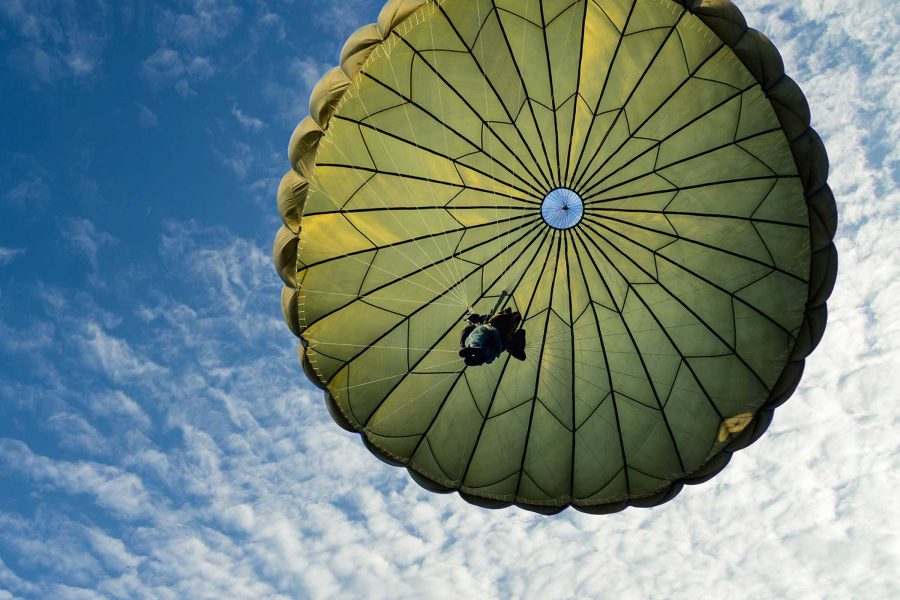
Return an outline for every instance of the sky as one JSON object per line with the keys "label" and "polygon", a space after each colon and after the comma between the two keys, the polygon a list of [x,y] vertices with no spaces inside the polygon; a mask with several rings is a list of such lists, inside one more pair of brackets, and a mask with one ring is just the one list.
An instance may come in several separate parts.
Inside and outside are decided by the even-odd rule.
{"label": "sky", "polygon": [[803,87],[831,159],[830,182],[838,202],[840,271],[824,341],[808,361],[802,384],[761,440],[736,456],[719,476],[660,507],[595,517],[569,510],[550,518],[515,509],[491,511],[421,489],[404,472],[374,459],[358,438],[334,426],[318,391],[306,382],[296,361],[296,340],[280,320],[280,282],[271,264],[271,242],[279,223],[274,198],[293,126],[305,115],[311,86],[333,65],[348,34],[376,18],[381,4],[368,0],[174,0],[0,0],[0,565],[0,600],[127,598],[601,598],[900,598],[900,412],[900,144],[900,5],[894,0],[741,1],[748,23],[769,35],[783,54],[787,72]]}

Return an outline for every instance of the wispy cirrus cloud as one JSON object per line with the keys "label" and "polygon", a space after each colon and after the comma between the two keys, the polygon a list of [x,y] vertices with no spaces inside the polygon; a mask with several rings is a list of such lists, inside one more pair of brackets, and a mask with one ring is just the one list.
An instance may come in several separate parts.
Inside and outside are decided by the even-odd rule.
{"label": "wispy cirrus cloud", "polygon": [[165,8],[159,13],[157,28],[160,47],[142,62],[143,75],[152,84],[158,87],[171,86],[183,97],[192,97],[196,95],[195,86],[208,80],[219,71],[211,55],[231,33],[240,21],[244,10],[231,0],[191,0],[178,9]]}
{"label": "wispy cirrus cloud", "polygon": [[265,123],[260,119],[249,115],[245,113],[235,104],[231,108],[231,113],[243,129],[255,132],[262,130],[265,126]]}
{"label": "wispy cirrus cloud", "polygon": [[14,33],[15,41],[7,47],[7,60],[24,75],[36,83],[50,84],[65,78],[77,80],[94,76],[101,69],[103,53],[107,44],[110,10],[103,0],[78,3],[68,0],[53,2],[45,0],[1,0],[0,5],[0,17]]}
{"label": "wispy cirrus cloud", "polygon": [[168,47],[162,47],[146,59],[142,64],[143,74],[150,83],[158,87],[172,85],[179,94],[185,97],[191,97],[197,95],[191,86],[208,80],[216,72],[209,58],[200,56],[187,56],[180,52]]}
{"label": "wispy cirrus cloud", "polygon": [[153,511],[153,506],[140,478],[123,470],[105,465],[84,461],[72,462],[55,460],[35,453],[24,443],[18,440],[0,438],[0,465],[3,469],[15,472],[36,484],[49,486],[70,494],[88,494],[102,508],[112,511],[116,516],[128,520],[149,516]]}
{"label": "wispy cirrus cloud", "polygon": [[4,266],[11,263],[28,251],[24,248],[18,248],[0,247],[0,266]]}
{"label": "wispy cirrus cloud", "polygon": [[164,9],[158,26],[159,37],[192,50],[203,50],[225,39],[240,22],[243,12],[240,6],[232,0],[191,0],[184,3],[180,9]]}
{"label": "wispy cirrus cloud", "polygon": [[[278,78],[267,81],[263,87],[263,95],[277,108],[277,112],[285,126],[295,125],[309,113],[309,94],[320,79],[335,64],[317,60],[311,57],[291,58],[283,72],[278,72]],[[338,62],[336,57],[333,62]]]}
{"label": "wispy cirrus cloud", "polygon": [[51,200],[52,191],[51,187],[52,175],[39,163],[31,157],[13,156],[7,157],[8,165],[7,169],[0,170],[1,181],[5,184],[0,196],[3,204],[7,207],[34,214],[43,210]]}
{"label": "wispy cirrus cloud", "polygon": [[157,126],[159,122],[159,116],[152,110],[143,104],[137,103],[136,105],[138,122],[142,128],[151,128]]}
{"label": "wispy cirrus cloud", "polygon": [[81,217],[66,217],[58,220],[59,227],[63,242],[67,247],[74,251],[87,261],[91,270],[88,276],[88,281],[94,285],[102,287],[106,284],[100,272],[101,256],[105,248],[115,246],[120,241],[109,233],[98,229],[91,220]]}
{"label": "wispy cirrus cloud", "polygon": [[124,381],[130,378],[140,377],[150,374],[158,375],[164,372],[163,368],[151,361],[143,358],[133,351],[127,341],[110,335],[99,325],[95,323],[88,323],[80,340],[87,365],[105,374],[115,381]]}

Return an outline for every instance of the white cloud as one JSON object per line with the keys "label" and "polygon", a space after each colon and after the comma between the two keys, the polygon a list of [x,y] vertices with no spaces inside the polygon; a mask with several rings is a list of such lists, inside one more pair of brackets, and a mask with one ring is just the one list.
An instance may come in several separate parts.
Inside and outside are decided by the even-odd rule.
{"label": "white cloud", "polygon": [[170,48],[163,47],[159,49],[145,60],[142,64],[143,75],[153,85],[159,87],[172,84],[179,86],[179,93],[184,96],[194,95],[185,77],[186,69],[180,53]]}
{"label": "white cloud", "polygon": [[86,324],[82,333],[76,338],[84,354],[84,358],[88,365],[110,377],[114,381],[120,382],[151,375],[157,376],[165,372],[165,369],[151,360],[137,354],[126,340],[112,336],[105,331],[101,325],[92,322]]}
{"label": "white cloud", "polygon": [[66,243],[79,252],[87,259],[93,270],[97,271],[99,265],[98,258],[99,253],[104,247],[116,244],[118,240],[110,234],[97,228],[90,220],[78,217],[64,218],[59,221],[61,233]]}
{"label": "white cloud", "polygon": [[114,467],[86,461],[73,462],[57,460],[36,454],[22,441],[0,437],[0,468],[16,473],[37,484],[47,485],[71,494],[86,494],[93,497],[98,506],[111,511],[117,517],[127,521],[148,516],[153,512],[153,505],[140,479],[135,475]]}
{"label": "white cloud", "polygon": [[179,79],[185,72],[184,64],[179,53],[171,48],[160,48],[144,61],[142,65],[146,76],[152,81],[158,83],[164,83],[170,80]]}
{"label": "white cloud", "polygon": [[173,48],[162,47],[142,62],[143,75],[150,83],[157,87],[173,85],[178,93],[185,97],[192,97],[197,94],[190,85],[205,82],[215,74],[216,70],[208,57],[198,56],[190,56]]}
{"label": "white cloud", "polygon": [[36,207],[42,207],[49,202],[51,194],[50,187],[43,173],[30,173],[21,178],[14,186],[3,193],[4,202],[23,210],[27,208],[32,210]]}
{"label": "white cloud", "polygon": [[159,121],[158,117],[154,111],[142,104],[138,103],[137,105],[138,119],[139,124],[144,128],[151,128],[156,126]]}
{"label": "white cloud", "polygon": [[286,31],[285,20],[277,14],[269,11],[264,11],[256,21],[255,26],[260,36],[267,35],[271,35],[275,40],[280,41],[286,37]]}
{"label": "white cloud", "polygon": [[228,169],[232,171],[241,181],[247,177],[255,161],[255,153],[249,144],[242,142],[236,141],[231,144],[230,152],[224,153],[218,150],[214,151],[216,155]]}
{"label": "white cloud", "polygon": [[0,18],[8,24],[15,36],[15,42],[6,46],[9,60],[25,75],[35,82],[45,84],[54,83],[64,78],[83,79],[95,75],[102,67],[102,56],[107,42],[108,10],[104,1],[77,3],[67,0],[56,2],[45,0],[1,0],[0,5]]}
{"label": "white cloud", "polygon": [[232,107],[231,112],[242,128],[252,131],[257,132],[265,127],[265,123],[260,119],[246,114],[238,108],[235,103]]}
{"label": "white cloud", "polygon": [[182,4],[184,12],[167,9],[163,10],[157,27],[160,47],[142,62],[143,76],[155,87],[171,86],[182,96],[187,98],[197,96],[196,86],[211,79],[218,71],[209,53],[220,50],[221,45],[236,27],[242,15],[242,9],[232,0],[191,0]]}
{"label": "white cloud", "polygon": [[26,253],[26,249],[22,248],[12,248],[0,246],[0,266],[8,265],[18,258]]}
{"label": "white cloud", "polygon": [[38,594],[39,586],[22,579],[5,564],[2,557],[0,557],[0,585],[4,586],[0,590],[0,594],[6,594],[6,596],[0,595],[0,598],[18,599],[22,597],[14,595],[11,592],[27,593],[33,596]]}
{"label": "white cloud", "polygon": [[67,412],[52,414],[44,423],[45,427],[58,435],[59,443],[61,448],[89,455],[97,455],[107,451],[107,440],[97,429],[82,417],[76,414]]}
{"label": "white cloud", "polygon": [[[244,314],[250,303],[259,301],[261,288],[276,285],[270,276],[271,262],[268,253],[246,239],[234,238],[224,245],[212,243],[219,233],[226,233],[220,229],[200,229],[197,223],[168,223],[162,239],[161,248],[164,258],[179,263],[207,286],[208,292],[234,317]],[[186,317],[195,318],[192,314]]]}
{"label": "white cloud", "polygon": [[175,91],[181,96],[185,98],[192,98],[197,96],[197,92],[192,88],[189,82],[185,79],[181,79],[176,82],[174,86]]}
{"label": "white cloud", "polygon": [[[107,393],[92,395],[88,402],[92,413],[97,417],[123,417],[143,430],[150,427],[150,420],[139,404],[121,390],[115,390]],[[134,353],[128,349],[125,354],[130,354],[129,361],[133,360]]]}
{"label": "white cloud", "polygon": [[189,9],[185,12],[165,11],[159,30],[163,37],[183,46],[196,50],[204,49],[226,38],[240,20],[242,11],[232,0],[191,0],[184,5]]}
{"label": "white cloud", "polygon": [[210,78],[215,72],[215,70],[209,58],[201,56],[195,56],[186,62],[186,72],[194,81],[204,81]]}
{"label": "white cloud", "polygon": [[[55,327],[50,323],[38,321],[27,323],[17,323],[13,325],[7,322],[11,315],[4,309],[0,314],[0,348],[12,354],[39,356],[54,346]],[[1,303],[0,308],[5,308]]]}
{"label": "white cloud", "polygon": [[309,96],[312,90],[321,77],[334,65],[336,59],[329,62],[320,62],[311,57],[292,58],[283,72],[278,74],[278,79],[268,81],[263,88],[263,93],[277,108],[278,113],[287,126],[294,126],[309,113]]}
{"label": "white cloud", "polygon": [[332,2],[325,0],[316,0],[313,8],[310,12],[316,25],[328,32],[341,43],[356,29],[366,24],[374,21],[383,3],[371,0],[347,0],[343,2]]}
{"label": "white cloud", "polygon": [[[321,64],[310,58],[295,58],[290,62],[288,70],[288,75],[304,86],[304,89],[311,91],[312,89],[327,69]],[[309,93],[304,94],[308,98]]]}
{"label": "white cloud", "polygon": [[123,542],[119,539],[110,536],[98,528],[90,528],[86,533],[92,547],[111,571],[120,572],[133,569],[140,565],[143,559],[131,553]]}

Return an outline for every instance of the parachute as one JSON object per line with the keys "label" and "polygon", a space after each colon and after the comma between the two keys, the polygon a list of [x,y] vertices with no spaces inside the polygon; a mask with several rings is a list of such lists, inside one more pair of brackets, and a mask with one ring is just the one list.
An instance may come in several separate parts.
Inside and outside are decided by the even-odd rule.
{"label": "parachute", "polygon": [[[285,284],[282,301],[286,323],[299,338],[303,371],[325,393],[326,405],[339,426],[356,433],[378,458],[405,467],[416,482],[435,492],[455,492],[476,505],[557,513],[568,506],[596,514],[670,501],[685,485],[707,481],[766,430],[775,410],[797,388],[807,358],[822,337],[837,269],[835,200],[827,185],[828,159],[799,86],[785,74],[777,49],[726,0],[390,0],[375,23],[353,33],[342,50],[339,66],[326,73],[311,94],[310,112],[290,138],[289,169],[277,194],[283,225],[275,240],[275,265]],[[519,312],[528,335],[525,362],[502,357],[484,366],[467,367],[457,352],[464,317],[507,308]]]}

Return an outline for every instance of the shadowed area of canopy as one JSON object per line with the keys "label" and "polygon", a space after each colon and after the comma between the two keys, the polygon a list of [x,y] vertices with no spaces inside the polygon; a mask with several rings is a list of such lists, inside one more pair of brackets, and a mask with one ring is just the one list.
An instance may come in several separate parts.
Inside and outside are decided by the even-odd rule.
{"label": "shadowed area of canopy", "polygon": [[[407,466],[416,480],[435,491],[458,490],[466,499],[487,506],[518,505],[550,514],[570,505],[593,513],[658,503],[675,496],[683,484],[704,481],[765,430],[774,408],[789,396],[824,328],[825,306],[836,272],[834,201],[825,183],[827,162],[798,86],[785,76],[775,48],[727,1],[613,0],[447,0],[436,2],[397,0],[387,3],[378,22],[349,39],[340,66],[325,76],[312,95],[311,112],[292,139],[292,164],[278,197],[285,225],[276,242],[276,263],[286,283],[284,303],[287,323],[301,338],[304,369],[326,392],[329,408],[342,426],[361,435],[379,457]],[[499,303],[520,312],[529,339],[523,363],[504,355],[489,366],[466,367],[457,354],[462,320],[469,310],[489,313]]]}

